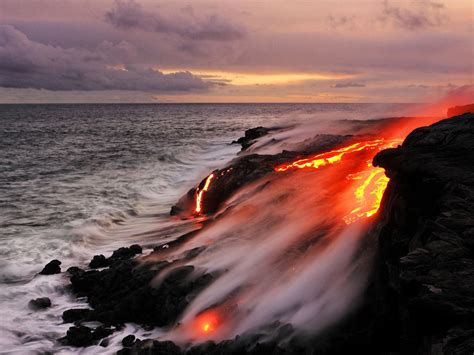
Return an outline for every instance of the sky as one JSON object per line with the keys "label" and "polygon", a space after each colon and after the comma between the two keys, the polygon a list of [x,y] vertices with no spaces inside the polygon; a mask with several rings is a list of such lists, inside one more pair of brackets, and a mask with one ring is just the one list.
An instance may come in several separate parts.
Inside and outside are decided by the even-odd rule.
{"label": "sky", "polygon": [[0,0],[0,103],[87,102],[154,102],[158,103],[205,102],[430,102],[455,93],[473,102],[474,50],[474,2],[470,0],[196,0],[153,1],[149,0]]}

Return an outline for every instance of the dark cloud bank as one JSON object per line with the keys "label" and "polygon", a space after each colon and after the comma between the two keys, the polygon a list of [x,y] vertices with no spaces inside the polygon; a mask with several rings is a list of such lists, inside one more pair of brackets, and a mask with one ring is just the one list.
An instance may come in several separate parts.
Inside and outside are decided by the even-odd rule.
{"label": "dark cloud bank", "polygon": [[[410,31],[414,31],[442,26],[447,20],[446,11],[446,7],[442,2],[435,0],[413,0],[402,5],[395,0],[381,0],[377,18],[378,22],[385,24],[389,24],[397,28]],[[359,16],[355,14],[342,16],[337,16],[330,14],[326,20],[331,28],[351,30],[360,27],[366,27],[370,24],[364,22]]]}
{"label": "dark cloud bank", "polygon": [[130,64],[117,68],[118,63],[127,63],[134,55],[134,47],[126,42],[115,44],[108,42],[101,43],[94,51],[86,49],[69,48],[47,45],[30,40],[26,35],[10,25],[0,25],[0,87],[15,88],[28,88],[54,90],[133,90],[156,92],[165,92],[203,90],[208,89],[213,83],[202,79],[188,72],[181,72],[169,74],[164,74],[158,71]]}
{"label": "dark cloud bank", "polygon": [[184,39],[195,40],[228,41],[240,39],[244,37],[245,33],[244,29],[237,25],[216,15],[211,15],[204,18],[197,18],[194,13],[192,7],[186,7],[182,14],[173,16],[162,16],[157,13],[144,10],[141,5],[133,0],[116,0],[115,7],[106,13],[105,20],[116,28],[123,29],[135,29],[150,32],[176,35]]}
{"label": "dark cloud bank", "polygon": [[338,83],[332,86],[334,88],[350,88],[363,87],[367,86],[365,84],[356,82],[341,82],[343,83]]}
{"label": "dark cloud bank", "polygon": [[425,28],[441,26],[446,19],[444,11],[445,7],[443,3],[433,0],[414,0],[411,7],[402,7],[395,5],[387,0],[383,0],[383,18],[391,21],[399,27],[410,30],[417,30]]}

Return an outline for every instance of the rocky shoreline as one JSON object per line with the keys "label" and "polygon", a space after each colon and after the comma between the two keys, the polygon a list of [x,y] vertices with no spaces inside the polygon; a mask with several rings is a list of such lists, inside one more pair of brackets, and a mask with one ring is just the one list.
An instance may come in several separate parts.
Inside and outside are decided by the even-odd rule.
{"label": "rocky shoreline", "polygon": [[[289,336],[284,344],[264,338],[264,334],[249,334],[218,343],[208,342],[183,349],[169,341],[141,340],[128,336],[123,339],[121,354],[333,354],[360,351],[367,353],[473,354],[474,348],[474,209],[474,114],[464,114],[412,132],[400,147],[380,152],[374,159],[374,165],[384,167],[391,179],[384,196],[376,225],[378,249],[373,276],[364,296],[364,303],[335,326],[314,338]],[[151,255],[143,255],[141,246],[133,245],[116,251],[109,257],[95,256],[87,269],[75,267],[67,269],[71,284],[70,289],[77,297],[86,297],[91,308],[66,310],[63,315],[64,322],[72,324],[66,335],[59,340],[63,345],[82,347],[97,344],[107,347],[107,337],[130,321],[146,327],[172,327],[185,308],[199,292],[220,275],[199,273],[189,263],[202,250],[195,248],[178,260],[158,262],[162,248],[159,244]],[[218,211],[220,204],[241,186],[272,172],[276,164],[334,147],[346,140],[348,136],[335,136],[324,144],[303,151],[266,155],[249,154],[235,160],[223,169],[213,172],[219,177],[206,197],[204,214]],[[192,213],[192,203],[196,190],[192,189],[172,209],[171,214],[185,216]],[[246,150],[254,140],[269,132],[261,127],[250,133],[239,142]],[[277,334],[293,334],[290,324],[271,325]],[[61,272],[58,260],[47,265],[41,273],[50,274]],[[152,280],[160,273],[166,275],[157,287],[152,286]],[[102,325],[94,329],[82,323],[98,320]],[[34,300],[32,307],[47,307],[47,301]],[[176,243],[191,237],[195,231],[181,237]],[[171,242],[166,248],[174,248]]]}

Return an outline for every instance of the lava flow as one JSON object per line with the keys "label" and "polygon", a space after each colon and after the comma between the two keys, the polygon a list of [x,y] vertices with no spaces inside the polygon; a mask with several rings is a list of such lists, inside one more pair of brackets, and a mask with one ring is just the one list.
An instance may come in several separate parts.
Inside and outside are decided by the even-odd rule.
{"label": "lava flow", "polygon": [[219,321],[219,319],[217,313],[212,311],[206,311],[198,316],[195,321],[195,325],[197,332],[198,333],[202,335],[209,334],[213,333],[216,329],[218,325]]}
{"label": "lava flow", "polygon": [[204,187],[201,189],[198,188],[196,191],[197,193],[196,198],[195,213],[199,215],[202,211],[202,200],[204,193],[208,191],[210,183],[214,177],[214,173],[212,173],[206,178]]}
{"label": "lava flow", "polygon": [[300,169],[318,169],[325,166],[339,163],[346,159],[350,160],[354,153],[365,152],[369,155],[367,162],[367,168],[347,175],[345,179],[352,180],[361,181],[361,183],[356,185],[353,193],[357,204],[343,219],[346,224],[350,224],[362,217],[370,217],[378,211],[382,197],[389,180],[384,173],[384,169],[375,167],[371,163],[373,156],[379,151],[388,148],[394,147],[402,141],[401,139],[393,139],[389,140],[381,139],[359,142],[307,158],[297,160],[293,162],[275,167],[275,171],[282,172],[295,168]]}

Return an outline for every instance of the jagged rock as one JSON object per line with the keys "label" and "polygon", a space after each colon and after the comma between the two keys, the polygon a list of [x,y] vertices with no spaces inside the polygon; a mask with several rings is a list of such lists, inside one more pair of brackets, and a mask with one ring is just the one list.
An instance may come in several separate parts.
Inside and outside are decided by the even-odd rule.
{"label": "jagged rock", "polygon": [[78,267],[72,266],[74,267],[71,267],[67,269],[67,273],[73,276],[74,275],[76,275],[81,274],[85,272],[84,270]]}
{"label": "jagged rock", "polygon": [[131,334],[123,338],[121,342],[124,347],[132,347],[134,345],[135,341],[135,336]]}
{"label": "jagged rock", "polygon": [[61,267],[60,269],[61,262],[58,260],[54,259],[47,264],[45,266],[43,269],[40,273],[40,274],[45,275],[49,275],[61,273]]}
{"label": "jagged rock", "polygon": [[[94,270],[76,273],[70,278],[73,291],[80,296],[86,296],[93,309],[84,311],[70,310],[65,312],[64,316],[73,321],[80,320],[83,316],[88,320],[96,320],[109,325],[118,325],[128,322],[135,322],[143,325],[164,326],[172,325],[176,319],[196,293],[212,281],[212,276],[207,274],[193,274],[195,270],[192,266],[174,266],[168,262],[158,263],[139,263],[132,259],[126,259],[142,250],[139,246],[133,246],[129,248],[121,248],[113,253],[112,258],[116,260],[106,269],[100,271]],[[155,288],[150,282],[163,271],[163,279]]]}
{"label": "jagged rock", "polygon": [[93,269],[95,269],[109,266],[110,263],[108,261],[104,255],[100,254],[101,255],[95,255],[89,264],[89,267]]}
{"label": "jagged rock", "polygon": [[49,308],[51,305],[51,300],[47,297],[43,297],[35,299],[29,301],[28,305],[30,308],[35,310]]}
{"label": "jagged rock", "polygon": [[143,355],[147,354],[166,355],[181,355],[185,353],[176,345],[170,341],[159,341],[147,340],[145,341],[137,341],[131,349],[122,349],[120,353],[117,353],[122,355],[129,354]]}
{"label": "jagged rock", "polygon": [[468,354],[474,352],[474,256],[470,231],[473,225],[474,193],[474,114],[468,114],[445,120],[430,126],[417,129],[411,133],[400,147],[380,152],[374,159],[374,164],[385,168],[391,178],[380,211],[384,225],[379,238],[380,251],[376,266],[377,274],[378,313],[385,318],[386,329],[383,331],[393,349],[397,348],[403,352],[416,353]]}
{"label": "jagged rock", "polygon": [[72,323],[78,321],[82,321],[87,320],[91,317],[92,311],[89,309],[84,308],[81,308],[77,309],[70,309],[63,312],[62,318],[64,322],[68,323]]}
{"label": "jagged rock", "polygon": [[245,150],[252,145],[255,141],[257,139],[268,134],[270,130],[269,128],[265,128],[265,127],[260,126],[258,127],[249,129],[245,131],[245,133],[244,137],[239,138],[237,141],[233,141],[232,144],[239,144],[242,146],[242,150]]}
{"label": "jagged rock", "polygon": [[80,325],[71,327],[67,332],[66,336],[58,340],[65,345],[77,347],[84,347],[96,344],[99,340],[108,336],[114,333],[112,329],[100,326],[95,329]]}
{"label": "jagged rock", "polygon": [[141,246],[135,244],[127,248],[126,247],[122,247],[114,251],[112,255],[108,260],[109,263],[112,262],[119,260],[126,260],[131,258],[138,254],[142,254],[142,250]]}

